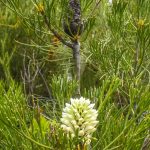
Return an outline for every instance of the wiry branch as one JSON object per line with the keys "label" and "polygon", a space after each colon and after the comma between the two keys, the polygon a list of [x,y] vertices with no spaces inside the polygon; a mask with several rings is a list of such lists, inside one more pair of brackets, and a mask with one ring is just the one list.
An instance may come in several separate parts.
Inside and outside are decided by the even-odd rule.
{"label": "wiry branch", "polygon": [[47,18],[47,17],[44,12],[43,10],[41,13],[48,28],[54,35],[55,36],[58,38],[61,43],[62,41],[62,43],[70,48],[73,48],[73,45],[62,38],[62,36],[60,36],[58,32],[52,28],[50,23]]}

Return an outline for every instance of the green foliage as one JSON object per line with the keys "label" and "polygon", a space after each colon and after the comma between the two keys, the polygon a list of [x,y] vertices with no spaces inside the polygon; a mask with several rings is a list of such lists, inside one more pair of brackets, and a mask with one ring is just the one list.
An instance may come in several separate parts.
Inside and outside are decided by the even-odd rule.
{"label": "green foliage", "polygon": [[31,109],[27,106],[24,94],[22,93],[22,89],[15,83],[11,82],[9,89],[4,90],[6,89],[5,84],[1,81],[0,87],[1,91],[0,96],[0,100],[1,104],[0,109],[0,148],[3,149],[35,149],[52,149],[56,147],[64,149],[66,145],[61,145],[64,143],[65,138],[62,134],[64,133],[58,128],[60,128],[58,123],[54,120],[50,120],[39,114],[39,107],[34,107],[36,108]]}
{"label": "green foliage", "polygon": [[[44,9],[52,28],[56,30],[67,42],[69,38],[63,31],[62,24],[63,16],[67,6],[68,0],[25,0],[6,0],[8,1],[0,0],[0,80],[0,149],[50,149],[71,150],[77,148],[75,141],[69,140],[60,127],[60,118],[66,102],[69,103],[70,98],[74,96],[78,84],[73,80],[74,75],[71,70],[73,66],[72,55],[72,51],[61,43],[50,31],[43,18],[40,12]],[[81,0],[82,16],[84,23],[84,34],[80,37],[81,47],[81,60],[82,58],[81,70],[82,74],[81,79],[81,96],[91,99],[99,113],[98,119],[99,123],[98,127],[93,136],[92,142],[87,149],[98,150],[106,150],[110,149],[123,150],[144,150],[144,146],[148,148],[144,141],[149,140],[150,108],[150,24],[149,20],[150,16],[150,0],[113,0],[112,4],[108,4],[106,0],[97,1],[89,0]],[[29,105],[29,101],[33,101],[33,105]]]}
{"label": "green foliage", "polygon": [[[0,138],[1,140],[0,145],[1,149],[7,148],[11,149],[20,148],[22,147],[25,141],[23,143],[24,138],[19,134],[18,133],[19,128],[22,128],[19,130],[23,130],[23,128],[26,128],[26,120],[27,122],[30,118],[30,114],[26,115],[27,111],[23,111],[28,109],[26,106],[25,102],[25,98],[23,94],[22,93],[21,88],[18,86],[14,84],[16,83],[11,82],[11,86],[9,88],[5,87],[5,85],[2,81],[0,84],[0,92],[1,90],[0,99],[1,104],[0,109],[0,127],[1,131]],[[18,142],[21,141],[23,142]],[[20,132],[21,134],[21,131]]]}

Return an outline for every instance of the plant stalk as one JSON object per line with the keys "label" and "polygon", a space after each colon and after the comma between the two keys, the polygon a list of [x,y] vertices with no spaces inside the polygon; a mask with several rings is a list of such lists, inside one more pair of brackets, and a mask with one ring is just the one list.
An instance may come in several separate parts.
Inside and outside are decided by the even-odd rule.
{"label": "plant stalk", "polygon": [[81,63],[80,52],[80,45],[79,40],[78,42],[77,40],[73,42],[73,49],[72,47],[73,53],[73,57],[75,65],[75,78],[77,82],[77,88],[76,95],[79,96],[80,96],[80,78],[81,72],[80,74],[81,70],[81,65],[80,61]]}

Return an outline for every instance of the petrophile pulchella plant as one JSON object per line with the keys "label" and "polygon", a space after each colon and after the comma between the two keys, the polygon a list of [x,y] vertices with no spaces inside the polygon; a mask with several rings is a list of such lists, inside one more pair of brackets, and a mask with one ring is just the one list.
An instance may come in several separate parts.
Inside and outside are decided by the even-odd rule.
{"label": "petrophile pulchella plant", "polygon": [[[150,149],[150,84],[150,29],[150,0],[0,0],[0,149],[20,149],[29,150],[33,149],[72,150],[145,150]],[[33,106],[27,103],[28,97],[32,98]],[[18,81],[19,73],[21,79]],[[8,74],[10,78],[7,78]]]}

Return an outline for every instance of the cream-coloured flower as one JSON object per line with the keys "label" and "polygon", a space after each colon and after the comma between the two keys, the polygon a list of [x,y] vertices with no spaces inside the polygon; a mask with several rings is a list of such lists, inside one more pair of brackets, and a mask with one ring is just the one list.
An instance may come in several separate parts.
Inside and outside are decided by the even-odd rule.
{"label": "cream-coloured flower", "polygon": [[109,4],[112,4],[112,0],[108,0]]}
{"label": "cream-coloured flower", "polygon": [[80,98],[71,98],[70,102],[71,102],[70,104],[66,103],[66,107],[63,109],[62,116],[61,120],[62,124],[61,126],[63,130],[71,135],[71,137],[76,137],[74,136],[81,138],[84,143],[89,144],[91,140],[92,134],[96,129],[96,125],[98,124],[97,118],[98,114],[97,110],[94,109],[94,104],[90,104],[90,100],[82,97]]}

